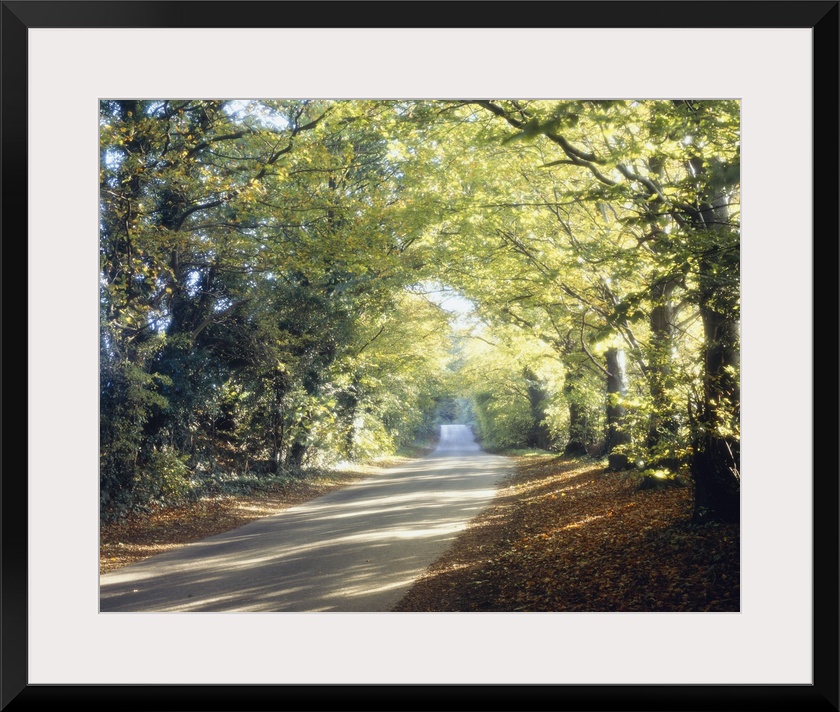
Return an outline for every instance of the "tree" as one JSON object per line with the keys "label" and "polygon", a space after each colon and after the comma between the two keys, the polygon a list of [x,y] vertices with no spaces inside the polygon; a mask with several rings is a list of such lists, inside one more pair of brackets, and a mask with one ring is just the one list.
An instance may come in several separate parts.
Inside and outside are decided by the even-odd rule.
{"label": "tree", "polygon": [[[108,100],[101,104],[101,455],[103,508],[183,493],[234,470],[269,474],[392,450],[430,426],[439,404],[469,397],[478,428],[487,443],[538,446],[575,454],[619,451],[654,464],[688,461],[697,484],[697,517],[737,518],[739,479],[738,103],[686,101],[320,101]],[[421,293],[432,282],[457,291],[477,305],[472,335],[451,342],[454,320]]]}
{"label": "tree", "polygon": [[[693,425],[691,465],[697,487],[697,517],[738,518],[739,464],[737,425],[738,413],[738,242],[737,209],[739,172],[738,103],[733,101],[709,102],[480,102],[481,106],[517,130],[513,138],[542,138],[557,147],[560,157],[542,165],[553,170],[583,172],[589,180],[587,186],[569,186],[581,201],[609,205],[648,258],[653,278],[644,297],[651,303],[652,355],[646,365],[655,404],[663,411],[670,368],[666,354],[673,331],[671,296],[681,281],[686,284],[686,297],[698,309],[703,321],[703,393]],[[627,308],[615,310],[611,323],[628,337]],[[661,432],[658,422],[651,423],[649,440],[657,441]],[[666,430],[673,428],[673,417],[665,412]],[[632,211],[629,217],[618,215],[619,209]],[[637,293],[633,299],[641,305],[642,295]]]}

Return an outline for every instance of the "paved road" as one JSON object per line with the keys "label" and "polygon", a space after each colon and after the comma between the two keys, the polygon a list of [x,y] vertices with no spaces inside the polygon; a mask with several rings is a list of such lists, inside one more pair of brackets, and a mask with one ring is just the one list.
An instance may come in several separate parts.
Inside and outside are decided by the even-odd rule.
{"label": "paved road", "polygon": [[100,611],[390,611],[425,569],[449,547],[456,536],[494,497],[498,482],[511,471],[511,461],[482,452],[466,425],[443,425],[438,449],[430,456],[391,469],[297,507],[101,576],[100,583]]}

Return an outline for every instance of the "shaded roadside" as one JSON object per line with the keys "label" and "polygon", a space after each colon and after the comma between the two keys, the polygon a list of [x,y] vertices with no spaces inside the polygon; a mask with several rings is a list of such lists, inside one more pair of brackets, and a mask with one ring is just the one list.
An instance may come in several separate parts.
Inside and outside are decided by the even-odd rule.
{"label": "shaded roadside", "polygon": [[395,466],[426,455],[434,450],[436,442],[428,442],[405,448],[400,455],[380,459],[371,464],[312,473],[300,478],[288,478],[282,481],[257,488],[248,493],[219,495],[181,506],[172,506],[149,512],[133,514],[118,522],[100,522],[100,573],[105,573],[200,540],[213,535],[226,532],[263,517],[269,516],[347,486],[384,468]]}
{"label": "shaded roadside", "polygon": [[510,459],[482,453],[466,425],[442,425],[441,443],[432,455],[380,470],[361,481],[285,511],[103,575],[100,580],[100,610],[104,612],[125,611],[268,611],[390,611],[421,574],[450,547],[456,536],[494,499],[499,482],[513,471]]}
{"label": "shaded roadside", "polygon": [[638,491],[636,480],[628,474],[607,472],[603,463],[539,456],[517,458],[518,472],[501,487],[494,504],[475,519],[445,555],[436,561],[393,610],[397,611],[738,611],[740,606],[739,525],[709,524],[700,527],[690,524],[693,503],[690,487]]}

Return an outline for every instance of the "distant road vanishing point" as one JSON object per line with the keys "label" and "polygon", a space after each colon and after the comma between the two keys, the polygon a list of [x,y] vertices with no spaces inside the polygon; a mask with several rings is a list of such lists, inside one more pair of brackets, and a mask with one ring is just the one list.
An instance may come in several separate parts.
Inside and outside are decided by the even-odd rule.
{"label": "distant road vanishing point", "polygon": [[492,501],[501,480],[512,471],[511,460],[483,452],[466,425],[442,425],[438,447],[430,456],[392,468],[297,507],[100,576],[100,612],[187,611],[334,611],[380,612],[391,610],[425,569],[447,550],[458,533]]}

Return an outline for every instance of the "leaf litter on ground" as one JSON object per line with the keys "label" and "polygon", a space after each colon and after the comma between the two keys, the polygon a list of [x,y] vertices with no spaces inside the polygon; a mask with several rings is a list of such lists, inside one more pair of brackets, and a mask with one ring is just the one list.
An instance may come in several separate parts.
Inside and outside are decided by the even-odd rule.
{"label": "leaf litter on ground", "polygon": [[712,523],[702,525],[692,524],[693,494],[690,486],[639,490],[640,479],[631,472],[610,472],[602,461],[572,460],[550,456],[517,458],[518,470],[501,488],[493,505],[476,518],[445,555],[435,562],[394,609],[398,611],[570,611],[575,612],[736,611],[740,610],[739,525]]}

